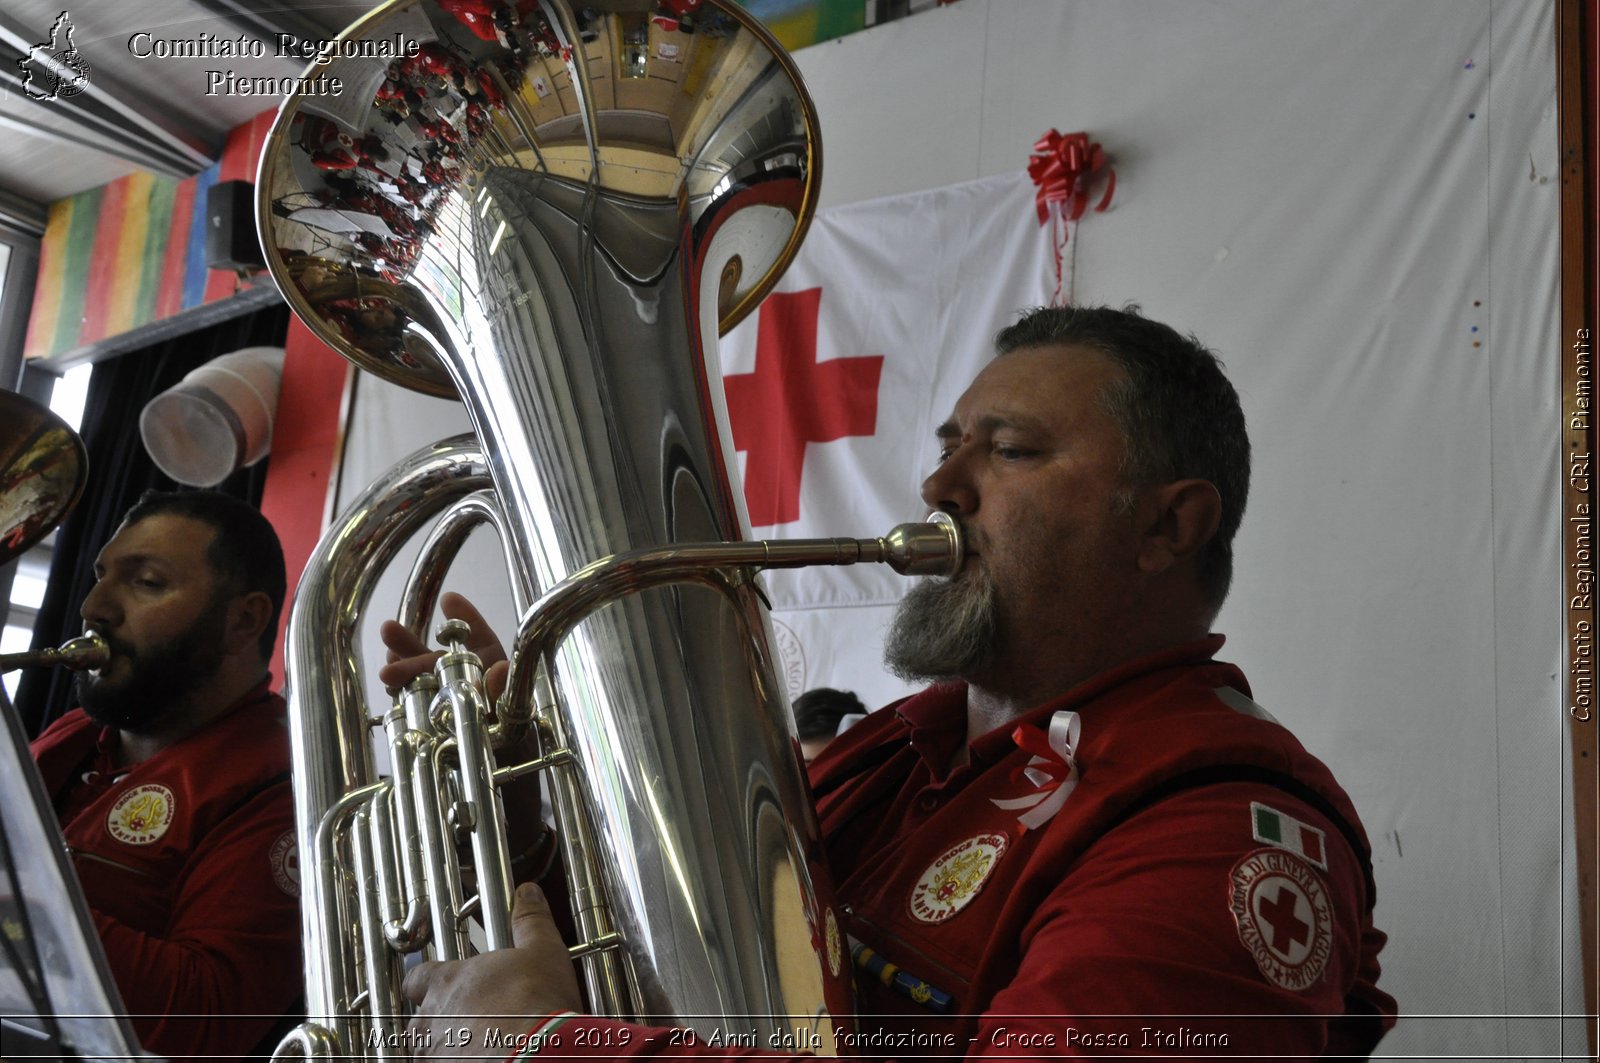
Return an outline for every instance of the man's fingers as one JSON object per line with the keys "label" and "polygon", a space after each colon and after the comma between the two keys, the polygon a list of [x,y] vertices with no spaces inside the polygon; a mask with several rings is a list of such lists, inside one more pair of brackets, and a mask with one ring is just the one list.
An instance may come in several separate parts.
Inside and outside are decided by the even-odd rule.
{"label": "man's fingers", "polygon": [[405,626],[394,620],[385,620],[380,626],[379,632],[380,638],[388,650],[390,662],[428,652],[428,647]]}
{"label": "man's fingers", "polygon": [[377,674],[380,681],[390,692],[395,692],[407,685],[418,676],[431,671],[434,663],[443,654],[439,652],[430,652],[400,659],[393,659],[380,667]]}
{"label": "man's fingers", "polygon": [[492,663],[505,658],[504,650],[489,622],[469,599],[455,592],[446,592],[440,598],[440,609],[443,615],[451,619],[460,619],[468,624],[473,634],[470,644],[486,663]]}
{"label": "man's fingers", "polygon": [[414,1005],[420,1005],[432,985],[447,973],[448,964],[436,961],[425,961],[415,965],[406,972],[402,985],[403,996]]}
{"label": "man's fingers", "polygon": [[[389,619],[380,625],[379,635],[387,650],[387,661],[378,670],[378,679],[392,693],[407,685],[418,676],[431,670],[443,651],[432,649],[402,624]],[[488,665],[487,690],[491,703],[503,692],[508,669],[503,648],[487,622],[470,600],[455,592],[448,592],[441,597],[440,608],[445,617],[464,621],[473,629],[469,647]]]}
{"label": "man's fingers", "polygon": [[542,937],[552,937],[559,943],[560,938],[547,901],[541,889],[533,883],[523,883],[515,892],[511,915],[511,926],[514,945],[520,948],[532,945]]}
{"label": "man's fingers", "polygon": [[484,682],[486,694],[491,704],[496,703],[505,690],[510,668],[509,661],[501,660],[489,666],[485,671]]}

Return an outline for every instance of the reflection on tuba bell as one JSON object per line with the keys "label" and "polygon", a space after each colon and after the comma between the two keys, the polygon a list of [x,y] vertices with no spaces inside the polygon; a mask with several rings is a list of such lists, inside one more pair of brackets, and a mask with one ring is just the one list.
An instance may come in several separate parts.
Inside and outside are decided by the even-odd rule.
{"label": "reflection on tuba bell", "polygon": [[[951,570],[962,555],[953,524],[909,525],[882,539],[746,543],[716,357],[715,338],[754,307],[792,257],[816,202],[819,155],[813,108],[788,57],[746,13],[710,0],[682,19],[660,17],[649,2],[508,1],[486,20],[422,0],[401,0],[350,28],[324,74],[371,93],[359,108],[310,95],[290,97],[262,154],[258,207],[269,268],[295,310],[324,340],[362,367],[415,390],[462,398],[475,432],[419,451],[367,489],[324,536],[296,592],[286,648],[303,881],[309,1020],[278,1049],[287,1055],[404,1055],[399,957],[418,948],[445,959],[471,952],[474,920],[488,949],[509,945],[509,877],[497,784],[534,771],[546,772],[581,942],[573,947],[593,1009],[619,1017],[794,1035],[828,1050],[849,1003],[850,975],[755,573],[766,566],[879,561],[911,573]],[[355,634],[376,576],[406,540],[432,526],[402,600],[401,620],[421,635],[450,556],[473,526],[492,524],[506,551],[519,624],[506,697],[489,706],[461,624],[445,624],[440,664],[369,721]],[[532,726],[536,758],[502,765],[511,739]],[[384,730],[390,774],[376,774],[370,731]]]}

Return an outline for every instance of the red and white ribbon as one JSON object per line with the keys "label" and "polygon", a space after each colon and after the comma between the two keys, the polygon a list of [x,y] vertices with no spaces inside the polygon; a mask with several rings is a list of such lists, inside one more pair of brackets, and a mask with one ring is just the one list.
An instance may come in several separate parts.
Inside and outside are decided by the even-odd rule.
{"label": "red and white ribbon", "polygon": [[1060,306],[1063,284],[1063,256],[1069,233],[1068,224],[1077,221],[1089,207],[1091,189],[1102,173],[1105,177],[1105,192],[1094,210],[1101,213],[1109,207],[1115,188],[1115,172],[1100,144],[1090,140],[1086,132],[1063,135],[1053,128],[1034,144],[1027,166],[1029,176],[1037,186],[1036,207],[1040,224],[1051,223],[1055,258],[1056,288],[1052,302]]}
{"label": "red and white ribbon", "polygon": [[1081,721],[1078,713],[1062,710],[1053,715],[1045,732],[1029,725],[1019,725],[1013,732],[1013,739],[1019,747],[1035,755],[1013,775],[1014,780],[1027,783],[1032,789],[1021,797],[991,800],[997,807],[1007,810],[1024,810],[1018,817],[1021,832],[1037,828],[1048,822],[1061,809],[1080,778],[1073,755],[1080,739]]}

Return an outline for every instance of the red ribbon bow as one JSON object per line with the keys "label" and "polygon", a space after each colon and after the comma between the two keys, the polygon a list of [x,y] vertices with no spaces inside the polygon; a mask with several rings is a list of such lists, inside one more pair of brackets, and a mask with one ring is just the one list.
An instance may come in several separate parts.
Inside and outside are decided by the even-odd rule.
{"label": "red ribbon bow", "polygon": [[1024,723],[1013,730],[1012,737],[1017,746],[1032,755],[1028,763],[1017,768],[1011,775],[1011,782],[1028,787],[1022,795],[1012,798],[990,798],[995,807],[1019,812],[1015,832],[1019,835],[1046,824],[1061,808],[1077,784],[1077,771],[1074,754],[1082,724],[1077,713],[1061,710],[1053,714],[1045,730]]}
{"label": "red ribbon bow", "polygon": [[1015,745],[1039,758],[1044,763],[1035,762],[1017,767],[1011,772],[1011,781],[1015,783],[1028,783],[1036,792],[1053,790],[1071,774],[1072,765],[1061,752],[1053,748],[1046,734],[1037,727],[1024,724],[1016,727],[1011,735]]}
{"label": "red ribbon bow", "polygon": [[1091,186],[1102,171],[1107,175],[1105,193],[1094,209],[1101,213],[1109,207],[1115,188],[1115,174],[1101,145],[1090,140],[1086,132],[1063,135],[1052,129],[1035,143],[1027,167],[1030,177],[1037,186],[1036,207],[1041,226],[1047,221],[1054,207],[1070,221],[1077,221],[1088,208]]}
{"label": "red ribbon bow", "polygon": [[1105,192],[1094,211],[1103,212],[1110,204],[1115,186],[1115,174],[1103,149],[1084,132],[1064,135],[1052,129],[1035,143],[1027,167],[1030,177],[1037,186],[1036,207],[1040,224],[1051,223],[1056,285],[1051,304],[1063,305],[1062,290],[1066,280],[1063,269],[1063,255],[1068,237],[1067,223],[1077,221],[1088,208],[1091,188],[1102,170],[1106,176]]}

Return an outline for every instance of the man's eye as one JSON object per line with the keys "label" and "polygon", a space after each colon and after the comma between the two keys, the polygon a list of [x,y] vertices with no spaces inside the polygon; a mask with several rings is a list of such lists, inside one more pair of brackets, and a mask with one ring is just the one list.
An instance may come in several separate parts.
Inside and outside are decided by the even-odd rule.
{"label": "man's eye", "polygon": [[1004,444],[995,444],[993,448],[994,454],[1003,460],[1011,461],[1020,460],[1030,456],[1036,452],[1019,446]]}

